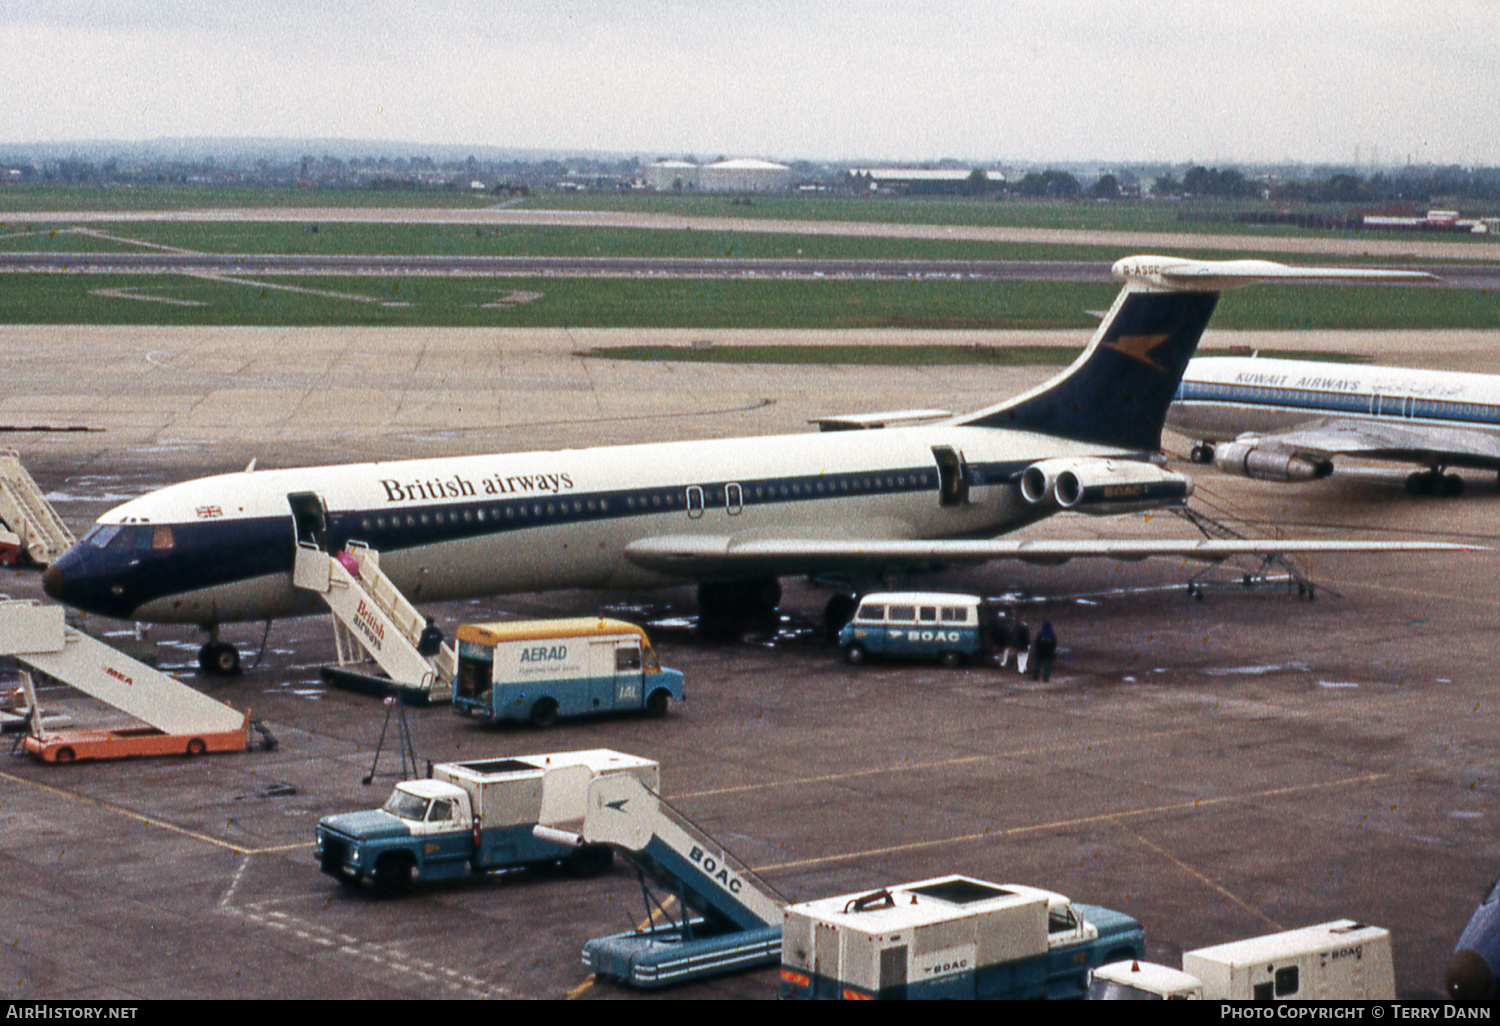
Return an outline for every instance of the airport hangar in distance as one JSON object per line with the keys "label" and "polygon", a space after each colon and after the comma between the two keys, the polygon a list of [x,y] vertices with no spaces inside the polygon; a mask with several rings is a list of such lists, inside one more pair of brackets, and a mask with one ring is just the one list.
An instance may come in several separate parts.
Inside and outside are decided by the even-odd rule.
{"label": "airport hangar in distance", "polygon": [[[686,713],[670,723],[589,724],[568,737],[483,733],[429,712],[418,726],[428,758],[606,744],[661,758],[666,793],[718,831],[737,832],[742,853],[787,892],[813,896],[957,869],[1052,886],[1082,900],[1113,901],[1141,917],[1160,952],[1351,913],[1394,929],[1402,992],[1436,992],[1446,954],[1493,869],[1487,829],[1495,758],[1484,634],[1497,609],[1487,598],[1488,556],[1466,565],[1319,565],[1319,581],[1343,598],[1306,606],[1263,595],[1214,604],[1211,616],[1183,606],[1176,568],[1125,567],[1106,574],[1149,590],[1115,602],[1083,568],[1021,569],[1005,583],[1055,599],[1067,671],[1046,688],[984,671],[881,670],[854,677],[793,631],[763,646],[706,646],[663,626],[663,647],[700,682]],[[340,694],[297,695],[307,657],[327,648],[326,625],[309,620],[278,627],[267,664],[217,694],[246,702],[283,728],[283,751],[208,762],[142,793],[163,766],[86,766],[68,780],[22,764],[8,769],[15,840],[5,855],[21,908],[10,924],[16,943],[0,952],[18,994],[613,995],[609,987],[582,988],[575,960],[580,939],[618,927],[635,881],[622,874],[591,882],[519,881],[449,890],[405,903],[347,903],[325,889],[307,855],[309,823],[321,814],[369,805],[358,784],[380,716],[368,701]],[[301,463],[327,459],[330,433],[363,450],[431,451],[454,426],[440,365],[461,372],[494,348],[463,333],[302,332],[289,362],[284,331],[188,331],[4,330],[30,358],[5,398],[7,416],[26,411],[25,391],[51,378],[53,409],[111,426],[113,435],[39,435],[37,471],[76,526],[87,523],[109,497],[198,472],[241,467],[246,450],[277,446]],[[506,374],[484,375],[534,422],[466,428],[460,444],[545,433],[565,445],[610,432],[675,382],[674,405],[649,433],[741,433],[765,392],[780,399],[766,414],[789,425],[829,410],[800,372],[758,371],[752,384],[734,369],[628,368],[618,383],[639,393],[575,425],[545,415],[549,402],[593,394],[559,332],[521,335]],[[1278,519],[1320,530],[1417,531],[1482,541],[1492,494],[1478,490],[1458,504],[1359,505],[1377,485],[1334,478],[1337,494],[1276,496]],[[411,415],[401,422],[323,410],[308,398],[313,378],[394,391],[389,369],[360,354],[409,350],[416,335],[425,352],[403,388]],[[828,388],[838,409],[909,404],[911,392],[974,395],[973,371],[922,373],[880,368],[843,373]],[[73,354],[100,341],[98,376],[121,387],[108,405],[73,383]],[[517,598],[504,613],[598,609],[597,593]],[[693,993],[767,996],[775,987],[763,972],[699,987]],[[1218,499],[1244,508],[1259,503],[1253,483],[1211,478]],[[541,384],[528,367],[560,371],[549,397],[519,395]],[[995,380],[1029,380],[1024,369],[981,382],[984,395],[1016,390]],[[462,606],[441,611],[446,624],[491,612]],[[792,610],[815,608],[815,596],[792,594]],[[676,598],[654,609],[670,622]]]}

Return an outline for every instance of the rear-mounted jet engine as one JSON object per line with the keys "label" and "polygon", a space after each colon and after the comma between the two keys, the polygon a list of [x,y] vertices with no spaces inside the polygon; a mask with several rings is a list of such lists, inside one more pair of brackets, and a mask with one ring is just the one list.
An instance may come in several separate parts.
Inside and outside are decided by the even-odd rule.
{"label": "rear-mounted jet engine", "polygon": [[1054,459],[1040,461],[1027,468],[1021,477],[1021,492],[1027,503],[1050,503],[1060,509],[1093,515],[1110,515],[1134,512],[1181,504],[1192,494],[1193,484],[1189,478],[1142,461],[1105,459]]}

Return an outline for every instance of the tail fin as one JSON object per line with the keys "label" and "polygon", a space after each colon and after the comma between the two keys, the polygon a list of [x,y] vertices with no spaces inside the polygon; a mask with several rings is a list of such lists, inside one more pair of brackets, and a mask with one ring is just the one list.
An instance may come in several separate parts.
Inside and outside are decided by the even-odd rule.
{"label": "tail fin", "polygon": [[1005,402],[956,419],[955,423],[972,426],[1013,428],[1140,451],[1158,450],[1166,412],[1223,290],[1259,281],[1334,280],[1410,281],[1433,278],[1420,272],[1330,268],[1295,268],[1264,261],[1199,261],[1168,257],[1138,256],[1117,261],[1112,271],[1127,282],[1088,346],[1075,362],[1053,380]]}

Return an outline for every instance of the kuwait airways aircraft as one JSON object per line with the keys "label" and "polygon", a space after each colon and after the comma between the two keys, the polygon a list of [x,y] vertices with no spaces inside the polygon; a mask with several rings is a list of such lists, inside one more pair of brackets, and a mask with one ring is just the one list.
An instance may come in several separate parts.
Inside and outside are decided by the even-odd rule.
{"label": "kuwait airways aircraft", "polygon": [[1126,284],[1081,357],[1052,381],[986,409],[933,422],[800,435],[691,441],[236,473],[185,482],[144,495],[106,513],[90,533],[47,570],[43,583],[50,596],[80,609],[120,619],[201,624],[211,634],[199,657],[205,668],[232,671],[239,654],[216,638],[219,623],[308,614],[319,609],[317,596],[293,588],[292,569],[299,540],[333,553],[354,539],[381,552],[381,567],[409,599],[418,602],[563,588],[629,589],[696,582],[704,616],[779,601],[779,575],[818,574],[874,582],[887,570],[1008,559],[1054,565],[1075,557],[1130,559],[1164,556],[1217,560],[1238,554],[1462,548],[1425,542],[1011,540],[996,537],[1064,510],[1106,515],[1182,503],[1193,483],[1155,464],[1166,411],[1222,290],[1265,280],[1408,280],[1426,276],[1403,271],[1292,268],[1262,261],[1206,262],[1140,255],[1118,261],[1112,269]]}
{"label": "kuwait airways aircraft", "polygon": [[1357,457],[1420,464],[1429,469],[1412,473],[1405,482],[1411,494],[1460,494],[1464,479],[1444,471],[1451,466],[1500,471],[1500,377],[1481,374],[1259,358],[1201,357],[1190,361],[1166,423],[1197,442],[1190,455],[1195,463],[1212,463],[1225,471],[1263,480],[1304,481],[1331,475],[1334,457]]}

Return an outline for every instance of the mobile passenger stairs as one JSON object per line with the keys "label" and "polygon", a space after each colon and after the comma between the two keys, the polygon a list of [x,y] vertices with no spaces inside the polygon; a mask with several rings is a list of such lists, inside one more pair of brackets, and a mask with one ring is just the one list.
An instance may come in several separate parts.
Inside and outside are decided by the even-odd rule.
{"label": "mobile passenger stairs", "polygon": [[[569,846],[608,844],[637,869],[648,918],[643,929],[587,941],[582,952],[583,965],[593,973],[641,988],[657,988],[698,978],[778,963],[786,899],[728,851],[631,774],[600,777],[588,783],[583,820],[562,818],[578,805],[560,799],[566,788],[549,789],[543,796],[535,836]],[[680,912],[676,922],[647,886],[648,878],[676,899]],[[671,925],[655,925],[658,913]]]}
{"label": "mobile passenger stairs", "polygon": [[[1190,577],[1187,583],[1187,594],[1201,602],[1207,589],[1223,590],[1280,587],[1296,591],[1298,598],[1314,601],[1318,587],[1286,556],[1274,553],[1262,556],[1237,556],[1223,562],[1212,564]],[[1246,536],[1215,517],[1184,504],[1170,507],[1170,512],[1196,527],[1205,538],[1220,540],[1247,540]],[[1231,575],[1238,573],[1238,579],[1226,579],[1226,571]],[[1338,598],[1338,594],[1324,587],[1325,591]]]}
{"label": "mobile passenger stairs", "polygon": [[55,732],[40,713],[30,672],[20,672],[30,720],[24,748],[45,761],[65,762],[91,758],[116,758],[133,755],[198,754],[207,751],[244,751],[248,746],[248,728],[255,727],[270,748],[275,743],[265,728],[246,714],[211,698],[67,624],[64,608],[29,600],[0,600],[0,654],[84,692],[147,726]]}
{"label": "mobile passenger stairs", "polygon": [[[350,540],[339,553],[329,554],[328,518],[322,497],[312,491],[287,494],[296,530],[293,586],[319,595],[331,611],[338,665],[324,668],[323,678],[342,687],[398,698],[406,705],[452,700],[457,664],[455,647],[444,644],[425,616],[410,603],[380,567],[380,553],[363,543]],[[350,665],[373,660],[389,679],[346,669]]]}
{"label": "mobile passenger stairs", "polygon": [[50,564],[76,541],[74,536],[53,509],[21,462],[19,451],[4,447],[0,452],[0,519],[5,527],[0,530],[0,562],[29,562],[43,566]]}

